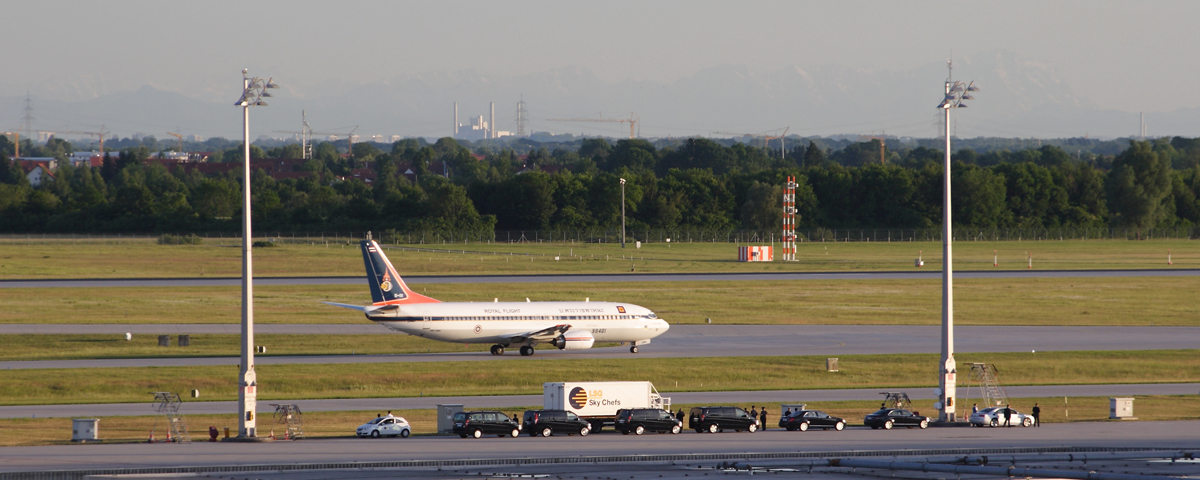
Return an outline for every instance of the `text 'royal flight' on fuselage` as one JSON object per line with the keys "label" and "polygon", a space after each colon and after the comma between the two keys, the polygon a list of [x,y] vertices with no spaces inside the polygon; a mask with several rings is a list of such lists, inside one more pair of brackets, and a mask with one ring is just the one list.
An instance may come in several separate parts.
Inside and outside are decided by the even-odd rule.
{"label": "text 'royal flight' on fuselage", "polygon": [[519,345],[521,355],[533,355],[535,345],[544,344],[567,350],[591,348],[595,342],[621,342],[631,344],[630,352],[637,353],[638,347],[667,331],[670,326],[647,308],[627,303],[577,301],[535,302],[443,302],[415,293],[407,287],[377,243],[371,239],[360,243],[373,302],[370,307],[327,302],[331,305],[359,310],[369,319],[399,332],[452,343],[492,343],[491,352],[496,355],[503,354],[505,348]]}

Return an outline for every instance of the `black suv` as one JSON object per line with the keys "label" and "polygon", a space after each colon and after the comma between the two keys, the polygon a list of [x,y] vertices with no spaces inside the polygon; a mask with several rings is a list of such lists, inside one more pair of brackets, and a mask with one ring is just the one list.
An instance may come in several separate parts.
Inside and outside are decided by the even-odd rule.
{"label": "black suv", "polygon": [[633,433],[640,435],[648,431],[662,433],[669,432],[676,435],[682,431],[682,422],[676,419],[670,412],[655,408],[640,408],[638,409],[623,409],[618,411],[616,417],[615,428],[623,434]]}
{"label": "black suv", "polygon": [[463,438],[472,437],[479,438],[486,434],[495,434],[500,437],[509,436],[516,438],[520,432],[520,426],[505,414],[497,411],[476,411],[472,412],[459,412],[454,414],[453,421],[453,433],[457,433]]}
{"label": "black suv", "polygon": [[736,407],[695,407],[691,409],[689,417],[689,427],[697,432],[707,431],[713,433],[729,429],[739,432],[743,430],[754,432],[757,428],[757,419],[753,418],[743,409]]}
{"label": "black suv", "polygon": [[548,438],[555,432],[565,433],[570,436],[577,432],[582,436],[589,435],[592,426],[574,413],[563,410],[528,410],[523,413],[523,429],[531,436],[541,435]]}

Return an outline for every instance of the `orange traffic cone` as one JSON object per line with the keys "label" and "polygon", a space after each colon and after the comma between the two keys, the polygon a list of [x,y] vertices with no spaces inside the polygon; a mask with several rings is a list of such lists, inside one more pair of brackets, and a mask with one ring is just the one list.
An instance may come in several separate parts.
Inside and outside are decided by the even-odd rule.
{"label": "orange traffic cone", "polygon": [[275,439],[275,435],[273,431],[274,430],[271,430],[270,437],[273,441]]}
{"label": "orange traffic cone", "polygon": [[172,437],[171,439],[170,431],[168,431],[166,435],[166,440],[164,441],[168,443],[172,442]]}
{"label": "orange traffic cone", "polygon": [[154,437],[153,430],[151,430],[150,433],[149,438],[147,443],[154,443]]}

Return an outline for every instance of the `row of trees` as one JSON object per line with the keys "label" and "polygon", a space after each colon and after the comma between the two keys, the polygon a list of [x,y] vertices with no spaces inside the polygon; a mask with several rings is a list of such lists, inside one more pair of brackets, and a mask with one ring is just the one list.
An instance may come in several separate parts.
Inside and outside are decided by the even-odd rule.
{"label": "row of trees", "polygon": [[[862,228],[926,228],[939,224],[942,214],[942,152],[925,147],[887,149],[887,164],[879,163],[878,139],[831,151],[811,142],[781,158],[776,151],[739,144],[727,146],[702,138],[686,139],[664,148],[642,140],[584,139],[576,150],[536,148],[521,156],[509,148],[478,159],[460,143],[446,137],[432,144],[404,139],[384,151],[370,144],[356,144],[347,157],[328,144],[317,145],[313,159],[297,167],[312,174],[302,179],[275,180],[259,170],[253,180],[255,223],[262,229],[289,231],[376,229],[488,232],[497,229],[572,229],[611,228],[621,225],[621,178],[625,178],[625,208],[630,228],[681,228],[778,230],[783,185],[787,176],[798,177],[799,227]],[[1198,143],[1184,138],[1132,143],[1120,154],[1077,156],[1054,146],[979,154],[967,149],[956,151],[952,178],[955,224],[979,228],[1124,227],[1137,229],[1200,225],[1200,166],[1186,164],[1200,152]],[[31,188],[16,163],[0,165],[0,232],[151,232],[238,231],[241,179],[237,173],[209,176],[145,163],[147,148],[130,146],[95,168],[60,166],[52,182]],[[298,148],[286,145],[265,150],[252,146],[252,157],[297,156]],[[225,160],[241,161],[240,147],[221,152]],[[350,176],[365,169],[374,177],[370,183]],[[44,148],[69,149],[70,145],[55,139]],[[11,146],[0,137],[0,152]]]}

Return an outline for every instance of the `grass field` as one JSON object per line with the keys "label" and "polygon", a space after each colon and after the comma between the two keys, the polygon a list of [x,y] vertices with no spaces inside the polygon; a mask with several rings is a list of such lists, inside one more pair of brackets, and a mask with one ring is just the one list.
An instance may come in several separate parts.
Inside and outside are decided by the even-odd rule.
{"label": "grass field", "polygon": [[[294,399],[540,394],[543,382],[566,381],[652,381],[662,392],[858,388],[934,388],[937,354],[905,355],[857,355],[840,357],[840,372],[825,372],[825,357],[806,356],[633,359],[535,359],[507,362],[430,362],[378,364],[319,364],[257,365],[261,402]],[[0,370],[0,402],[11,405],[147,402],[151,391],[186,392],[197,388],[205,401],[236,400],[234,381],[239,368],[231,366]],[[958,363],[985,362],[997,364],[1005,385],[1172,383],[1200,381],[1200,359],[1195,350],[959,354]]]}
{"label": "grass field", "polygon": [[[1041,406],[1043,423],[1108,421],[1109,403],[1108,397],[1013,398],[1012,407],[1027,414],[1035,402]],[[48,419],[0,419],[0,446],[70,444],[71,419],[52,418]],[[1200,420],[1200,396],[1136,396],[1134,411],[1139,421]],[[304,427],[306,439],[353,436],[354,429],[382,412],[367,411],[345,412],[304,412]],[[107,443],[137,443],[146,441],[153,428],[157,439],[163,438],[164,417],[103,417],[99,424],[99,436]],[[863,416],[877,408],[878,403],[873,401],[843,401],[839,402],[809,402],[808,406],[848,420],[850,425],[861,425]],[[237,415],[185,415],[193,441],[208,441],[208,426],[216,426],[221,433],[228,426],[236,436]],[[408,419],[415,435],[432,435],[436,429],[436,412],[431,409],[393,410],[393,414]],[[273,423],[268,411],[261,411],[258,427],[261,434],[282,436],[283,429]],[[777,430],[779,404],[748,399],[739,406],[768,404],[770,429]],[[420,442],[420,438],[404,439],[363,439],[369,441],[399,442],[396,447],[401,449],[404,442]],[[933,413],[930,400],[915,404],[916,411],[927,410],[926,415]],[[505,412],[513,413],[536,407],[504,408]],[[793,432],[798,436],[819,435],[823,432]],[[695,405],[674,405],[685,410]],[[988,430],[981,430],[972,434],[986,434]],[[795,399],[795,403],[803,403],[805,399]]]}
{"label": "grass field", "polygon": [[[935,242],[811,242],[798,245],[798,262],[737,263],[736,243],[646,243],[639,249],[611,243],[553,243],[427,244],[408,247],[443,250],[439,252],[391,250],[387,253],[402,275],[541,273],[627,273],[634,269],[639,273],[911,270],[918,255],[925,261],[925,271],[941,269],[941,243]],[[211,277],[235,277],[240,275],[240,246],[197,245],[175,246],[156,245],[152,240],[134,240],[119,244],[54,242],[39,244],[0,244],[0,279]],[[1185,240],[1156,240],[1136,241],[1114,240],[1046,240],[994,242],[961,241],[955,244],[955,268],[959,270],[1026,269],[1031,254],[1034,269],[1131,269],[1200,268],[1200,242]],[[254,250],[256,276],[362,276],[363,266],[357,245],[337,244],[285,244],[275,247]],[[1167,266],[1168,250],[1174,265]],[[999,266],[993,267],[993,258],[998,258]]]}
{"label": "grass field", "polygon": [[[172,347],[157,347],[157,335],[134,335],[132,341],[125,341],[123,335],[102,335],[90,334],[68,335],[0,335],[0,361],[189,357],[240,356],[240,335],[232,334],[190,335],[190,346],[177,347],[177,338],[172,334]],[[404,335],[375,334],[371,335],[291,335],[255,334],[255,344],[268,348],[267,354],[256,354],[257,357],[272,356],[427,353],[486,351],[490,345],[478,344],[466,345],[440,342]]]}
{"label": "grass field", "polygon": [[[894,324],[931,325],[940,323],[941,281],[936,280],[881,280],[580,283],[541,284],[429,284],[413,286],[419,292],[444,301],[470,301],[573,300],[622,301],[645,306],[672,324],[698,324],[710,317],[714,324]],[[1200,325],[1200,306],[1192,299],[1200,284],[1200,277],[1102,277],[1094,278],[966,279],[955,281],[956,324],[963,325]],[[46,289],[0,288],[0,323],[59,324],[95,323],[197,324],[240,323],[240,287],[151,287],[80,289]],[[331,285],[323,286],[256,286],[255,315],[257,324],[361,324],[368,321],[354,311],[323,305],[321,300],[365,305],[370,300],[366,286]]]}

